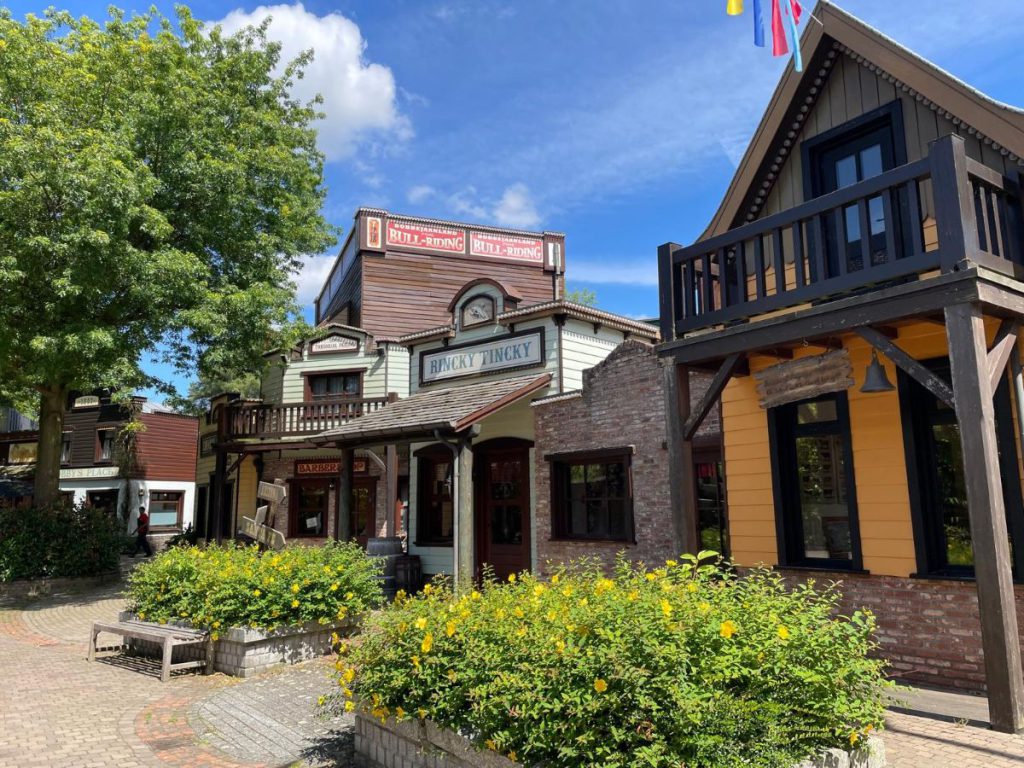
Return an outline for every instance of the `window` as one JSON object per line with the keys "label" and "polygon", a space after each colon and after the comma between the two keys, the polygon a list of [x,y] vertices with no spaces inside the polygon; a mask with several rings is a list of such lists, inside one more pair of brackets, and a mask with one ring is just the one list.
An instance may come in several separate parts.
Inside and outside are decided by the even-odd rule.
{"label": "window", "polygon": [[634,542],[631,483],[631,449],[617,449],[613,451],[551,456],[553,531],[556,538],[626,541]]}
{"label": "window", "polygon": [[152,529],[180,529],[182,524],[183,493],[179,491],[150,491],[149,496],[149,504],[148,511],[150,518],[150,525]]}
{"label": "window", "polygon": [[107,490],[89,491],[86,496],[87,506],[105,510],[112,514],[116,512],[120,494],[117,489],[109,489]]}
{"label": "window", "polygon": [[416,503],[417,525],[417,544],[424,545],[451,546],[453,540],[454,518],[453,487],[453,463],[451,450],[443,446],[435,445],[417,451],[415,455],[417,459],[418,493]]}
{"label": "window", "polygon": [[8,464],[29,464],[34,463],[37,459],[38,442],[18,442],[16,443],[10,443],[8,449]]}
{"label": "window", "polygon": [[72,432],[65,432],[62,434],[61,455],[60,461],[62,465],[70,464],[72,459]]}
{"label": "window", "polygon": [[113,461],[114,451],[114,443],[116,432],[115,428],[105,428],[97,430],[97,443],[96,462],[109,462]]}
{"label": "window", "polygon": [[697,496],[698,535],[701,549],[708,550],[727,556],[729,551],[724,486],[724,467],[721,457],[721,452],[718,448],[695,451],[694,459],[694,473]]}
{"label": "window", "polygon": [[326,526],[329,507],[329,479],[291,480],[291,516],[290,535],[294,537],[319,537],[326,536]]}
{"label": "window", "polygon": [[861,569],[860,546],[846,392],[773,408],[769,412],[769,424],[772,453],[773,483],[781,564],[853,569]]}
{"label": "window", "polygon": [[362,371],[336,372],[306,376],[307,395],[309,400],[348,398],[356,398],[361,396],[362,390]]}
{"label": "window", "polygon": [[[959,425],[954,411],[901,370],[898,379],[911,500],[917,548],[918,571],[923,574],[973,576],[974,557],[972,549]],[[1024,514],[1018,475],[1009,386],[1004,377],[997,389],[994,400],[998,451],[1008,530],[1016,575],[1024,574],[1024,553],[1014,542],[1024,541]],[[949,382],[950,367],[948,357],[923,362],[932,372]]]}

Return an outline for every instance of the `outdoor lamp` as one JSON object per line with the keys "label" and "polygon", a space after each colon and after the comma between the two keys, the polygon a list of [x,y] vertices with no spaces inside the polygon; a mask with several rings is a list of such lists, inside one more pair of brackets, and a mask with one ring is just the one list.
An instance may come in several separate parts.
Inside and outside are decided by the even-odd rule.
{"label": "outdoor lamp", "polygon": [[863,393],[874,393],[890,391],[894,389],[894,385],[889,381],[884,367],[878,358],[876,350],[872,350],[872,360],[867,368],[863,385],[860,390]]}

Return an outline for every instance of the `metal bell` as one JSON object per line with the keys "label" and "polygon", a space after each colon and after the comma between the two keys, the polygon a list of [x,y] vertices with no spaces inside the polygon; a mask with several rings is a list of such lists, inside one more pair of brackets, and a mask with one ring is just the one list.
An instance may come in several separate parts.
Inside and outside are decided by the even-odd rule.
{"label": "metal bell", "polygon": [[872,350],[872,360],[867,368],[863,385],[860,390],[863,393],[875,393],[892,391],[895,387],[889,380],[885,369],[878,358],[876,350]]}

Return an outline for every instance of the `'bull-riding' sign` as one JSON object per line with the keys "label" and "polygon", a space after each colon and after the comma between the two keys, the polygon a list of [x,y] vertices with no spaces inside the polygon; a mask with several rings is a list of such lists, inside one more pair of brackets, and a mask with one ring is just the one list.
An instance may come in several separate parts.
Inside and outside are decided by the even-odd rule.
{"label": "'bull-riding' sign", "polygon": [[501,336],[496,339],[453,346],[422,354],[420,360],[420,381],[424,384],[506,370],[542,365],[545,361],[544,336],[542,328]]}

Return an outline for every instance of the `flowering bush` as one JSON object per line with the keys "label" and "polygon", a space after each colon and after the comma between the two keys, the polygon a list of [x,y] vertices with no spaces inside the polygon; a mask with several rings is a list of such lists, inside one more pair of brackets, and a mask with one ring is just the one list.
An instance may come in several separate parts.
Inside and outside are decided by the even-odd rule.
{"label": "flowering bush", "polygon": [[620,561],[612,579],[590,566],[565,569],[544,582],[524,573],[507,584],[486,583],[480,590],[456,596],[437,584],[373,617],[355,647],[342,646],[338,664],[339,692],[330,699],[331,708],[361,709],[378,718],[428,718],[527,765],[564,766],[731,768],[738,765],[781,768],[830,746],[848,747],[882,724],[888,684],[883,675],[884,663],[872,658],[874,619],[868,612],[834,619],[839,594],[831,586],[818,593],[810,585],[788,590],[778,576],[762,570],[740,578],[690,557],[651,571]]}
{"label": "flowering bush", "polygon": [[378,606],[382,598],[379,577],[380,561],[368,556],[354,543],[332,544],[319,547],[292,546],[278,552],[260,552],[257,547],[211,546],[206,548],[180,547],[166,550],[151,561],[138,566],[131,576],[128,591],[133,608],[141,619],[159,622],[184,621],[216,631],[236,626],[269,629],[315,621],[326,624]]}

